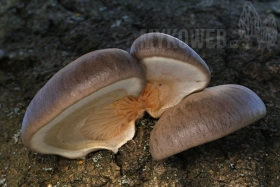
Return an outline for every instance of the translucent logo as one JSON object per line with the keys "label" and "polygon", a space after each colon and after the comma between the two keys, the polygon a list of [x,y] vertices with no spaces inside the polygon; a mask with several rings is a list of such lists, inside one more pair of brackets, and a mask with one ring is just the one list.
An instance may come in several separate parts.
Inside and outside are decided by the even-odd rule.
{"label": "translucent logo", "polygon": [[243,5],[243,10],[240,16],[238,27],[239,26],[238,34],[239,33],[241,41],[244,41],[246,44],[246,49],[247,49],[251,46],[254,39],[257,40],[258,44],[258,49],[262,49],[262,48],[266,47],[269,51],[272,46],[276,46],[277,36],[278,35],[277,28],[274,15],[270,14],[266,17],[266,19],[262,22],[256,10],[253,5],[249,2],[246,2],[244,6]]}

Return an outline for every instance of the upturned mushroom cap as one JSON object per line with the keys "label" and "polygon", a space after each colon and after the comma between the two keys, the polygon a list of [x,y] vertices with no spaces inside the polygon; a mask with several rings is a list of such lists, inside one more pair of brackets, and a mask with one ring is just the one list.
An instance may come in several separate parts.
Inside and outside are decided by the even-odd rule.
{"label": "upturned mushroom cap", "polygon": [[154,159],[160,160],[188,149],[210,141],[215,140],[229,134],[250,124],[258,120],[266,115],[266,107],[260,98],[251,90],[245,87],[237,85],[224,85],[208,88],[198,93],[194,93],[187,97],[180,103],[172,108],[167,109],[156,124],[151,134],[150,141],[150,151]]}
{"label": "upturned mushroom cap", "polygon": [[138,97],[144,89],[146,84],[145,74],[140,64],[128,53],[119,49],[106,49],[92,52],[81,57],[69,64],[54,75],[36,95],[31,102],[25,114],[21,128],[23,142],[26,147],[37,152],[47,154],[55,154],[70,158],[76,158],[84,156],[90,152],[101,149],[109,149],[116,153],[119,147],[129,140],[133,138],[135,131],[134,120],[127,120],[120,109],[116,108],[114,102],[126,97]]}
{"label": "upturned mushroom cap", "polygon": [[177,104],[186,96],[194,92],[202,90],[207,86],[210,80],[210,72],[206,64],[196,52],[191,49],[188,45],[176,38],[166,34],[160,33],[148,33],[137,38],[132,45],[130,53],[145,66],[147,83],[153,85],[153,93],[158,92],[158,96],[153,98],[157,99],[157,105],[152,107],[148,108],[148,112],[152,117],[158,118],[162,114],[164,110]]}

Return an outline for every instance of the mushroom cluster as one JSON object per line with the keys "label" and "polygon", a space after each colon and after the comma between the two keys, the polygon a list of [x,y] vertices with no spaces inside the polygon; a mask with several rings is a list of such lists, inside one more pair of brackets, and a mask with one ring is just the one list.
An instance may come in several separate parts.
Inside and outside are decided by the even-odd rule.
{"label": "mushroom cluster", "polygon": [[117,49],[107,49],[99,50],[86,54],[72,62],[55,74],[35,96],[28,107],[23,120],[21,132],[24,145],[31,150],[44,154],[57,154],[71,159],[82,157],[93,151],[107,149],[117,153],[118,148],[134,137],[135,131],[135,121],[143,116],[145,111],[155,118],[160,118],[151,133],[150,142],[150,152],[154,159],[160,160],[190,148],[219,138],[235,131],[252,123],[265,116],[267,110],[261,99],[253,92],[247,88],[237,85],[225,85],[206,88],[210,80],[210,72],[208,67],[201,57],[186,44],[178,39],[169,35],[160,33],[148,33],[137,38],[132,45],[130,53]]}

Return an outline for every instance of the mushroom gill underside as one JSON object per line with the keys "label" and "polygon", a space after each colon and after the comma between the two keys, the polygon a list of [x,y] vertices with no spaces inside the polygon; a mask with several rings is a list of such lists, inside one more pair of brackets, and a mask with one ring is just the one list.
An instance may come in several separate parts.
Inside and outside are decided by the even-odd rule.
{"label": "mushroom gill underside", "polygon": [[[69,158],[76,158],[84,156],[90,152],[102,149],[107,149],[117,153],[119,147],[133,138],[135,131],[135,121],[142,116],[146,110],[155,110],[158,106],[158,100],[160,96],[157,86],[147,83],[145,88],[139,97],[130,95],[123,97],[120,96],[127,93],[121,90],[108,93],[89,102],[65,116],[62,120],[57,123],[53,119],[53,122],[45,126],[35,133],[31,141],[34,150],[44,154],[57,154]],[[120,98],[113,102],[109,102],[119,97]],[[70,112],[73,109],[69,108]]]}
{"label": "mushroom gill underside", "polygon": [[129,124],[134,124],[137,119],[141,118],[146,110],[156,109],[158,106],[158,101],[160,96],[158,90],[158,89],[155,85],[147,83],[145,89],[139,97],[127,96],[114,102],[110,105],[106,106],[90,115],[86,120],[83,126],[81,127],[80,132],[87,138],[93,140],[98,140],[102,141],[105,140],[109,140],[114,137],[121,134],[125,130]]}

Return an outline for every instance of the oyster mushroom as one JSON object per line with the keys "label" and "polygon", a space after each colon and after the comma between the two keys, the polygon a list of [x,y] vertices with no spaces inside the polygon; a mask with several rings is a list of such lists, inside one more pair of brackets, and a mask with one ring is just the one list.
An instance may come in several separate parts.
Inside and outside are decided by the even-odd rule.
{"label": "oyster mushroom", "polygon": [[[206,64],[188,45],[169,35],[157,33],[151,33],[140,37],[132,44],[131,54],[139,59],[140,63],[127,53],[118,49],[99,50],[85,55],[70,64],[53,76],[34,98],[30,104],[25,115],[22,126],[22,138],[25,146],[40,153],[60,155],[69,158],[78,158],[98,149],[108,149],[116,153],[119,147],[134,137],[135,130],[134,123],[146,111],[156,118],[160,117],[164,110],[175,105],[190,93],[204,89],[210,81],[210,73]],[[147,49],[146,43],[152,43]]]}
{"label": "oyster mushroom", "polygon": [[164,113],[156,124],[151,134],[150,141],[150,151],[154,159],[160,160],[188,149],[210,141],[215,140],[229,134],[250,124],[262,118],[266,115],[266,107],[260,98],[251,90],[245,87],[237,85],[222,85],[219,86],[208,88],[200,92],[191,94],[176,106],[165,111]]}
{"label": "oyster mushroom", "polygon": [[92,52],[81,57],[69,64],[54,75],[36,95],[31,102],[25,114],[22,125],[22,139],[25,146],[30,149],[43,154],[55,154],[70,158],[76,158],[84,156],[90,152],[101,149],[106,149],[111,150],[116,153],[119,147],[129,140],[133,138],[135,132],[134,121],[138,116],[127,116],[125,111],[127,102],[139,96],[145,88],[146,84],[145,74],[140,64],[128,53],[119,49],[106,49]]}
{"label": "oyster mushroom", "polygon": [[186,96],[194,92],[202,90],[207,86],[210,80],[210,72],[206,64],[196,52],[191,49],[188,45],[176,38],[166,34],[160,33],[148,33],[137,38],[134,42],[131,47],[130,53],[144,65],[145,67],[147,83],[150,87],[150,92],[154,93],[155,96],[153,101],[148,102],[154,104],[150,106],[148,105],[147,111],[152,117],[157,118],[167,109],[179,103]]}

